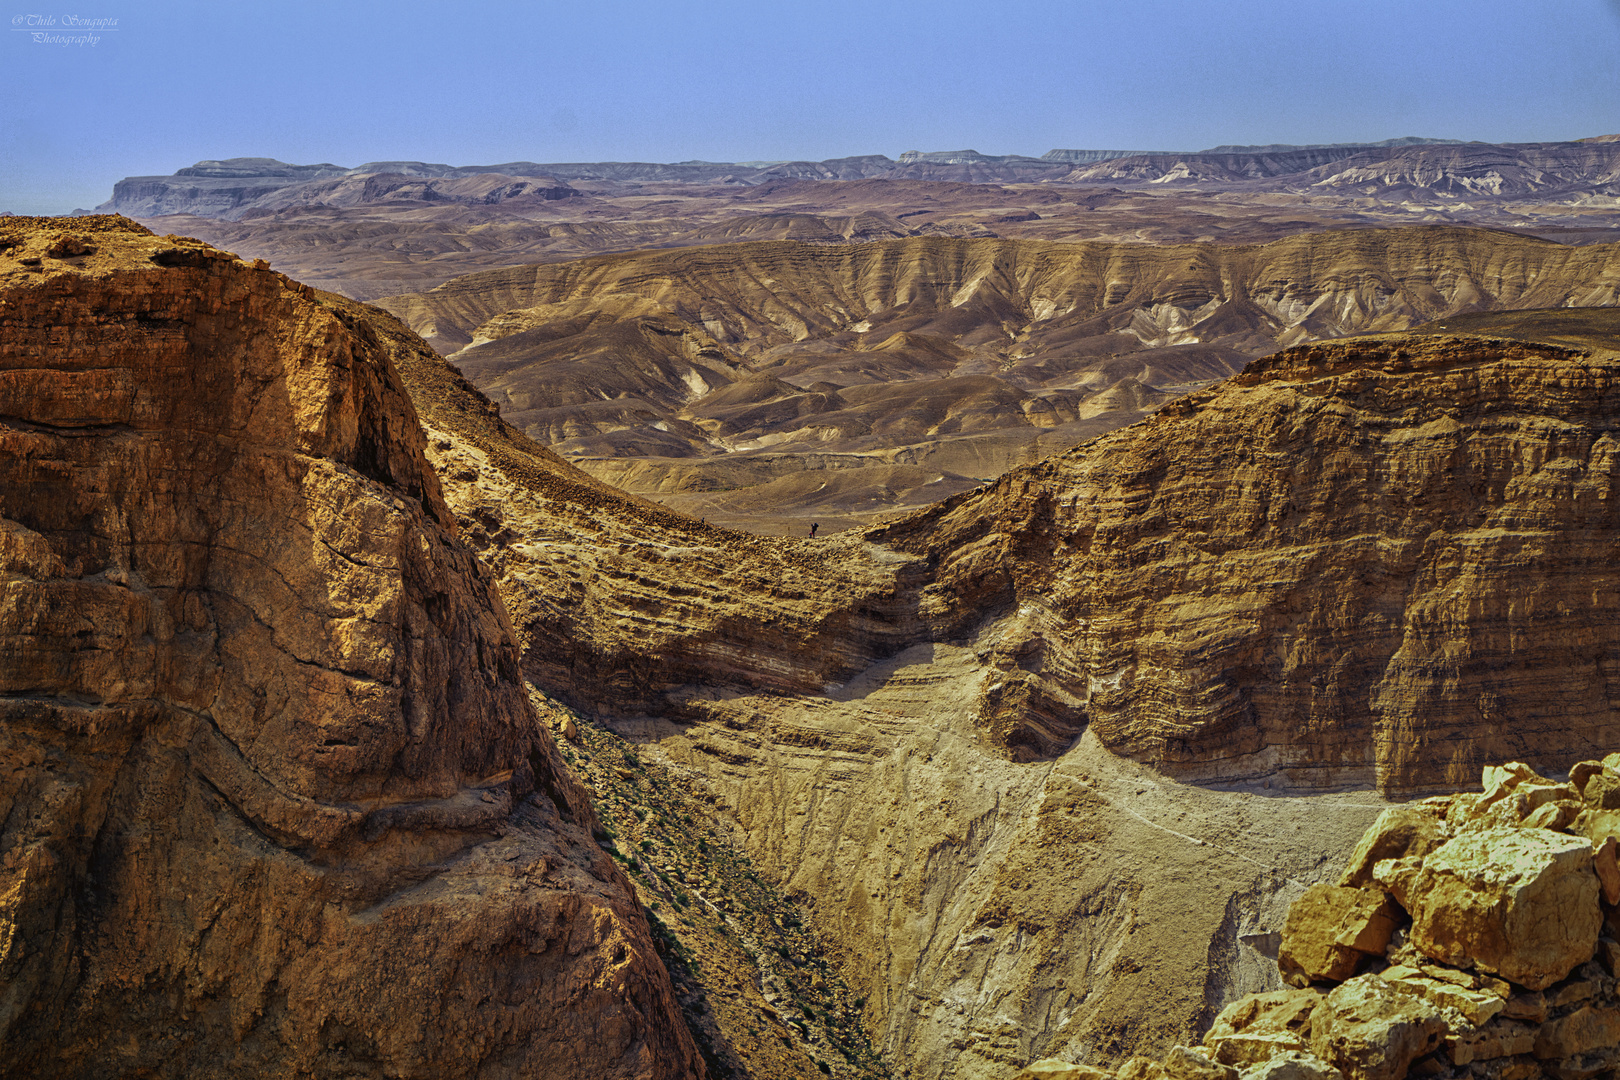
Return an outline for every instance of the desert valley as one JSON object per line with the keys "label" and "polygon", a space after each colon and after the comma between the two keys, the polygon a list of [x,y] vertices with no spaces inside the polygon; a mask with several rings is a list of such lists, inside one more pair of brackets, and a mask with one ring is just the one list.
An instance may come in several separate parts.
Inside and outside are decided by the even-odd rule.
{"label": "desert valley", "polygon": [[1410,137],[1358,144],[1220,146],[1202,151],[911,152],[810,161],[315,165],[236,157],[121,181],[93,211],[0,219],[0,1017],[9,1074],[24,1077],[911,1078],[915,1080],[1561,1080],[1620,1074],[1620,135],[1491,144]]}

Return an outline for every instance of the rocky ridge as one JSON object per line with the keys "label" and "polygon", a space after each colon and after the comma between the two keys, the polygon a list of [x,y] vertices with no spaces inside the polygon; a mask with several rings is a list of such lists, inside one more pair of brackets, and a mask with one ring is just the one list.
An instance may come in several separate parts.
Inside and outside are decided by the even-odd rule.
{"label": "rocky ridge", "polygon": [[1082,166],[1063,179],[1067,182],[1085,182],[1261,186],[1271,189],[1362,189],[1365,193],[1399,191],[1412,195],[1496,197],[1534,195],[1557,198],[1611,198],[1620,193],[1620,148],[1604,143],[1583,141],[1515,144],[1461,143],[1415,144],[1363,147],[1258,147],[1243,152],[1145,155],[1114,159]]}
{"label": "rocky ridge", "polygon": [[121,218],[7,219],[0,232],[0,697],[0,1020],[10,1070],[37,1077],[198,1074],[697,1077],[704,1072],[629,881],[595,841],[602,824],[526,698],[517,643],[494,583],[466,545],[428,461],[416,413],[375,330],[282,276],[190,240],[157,236]]}
{"label": "rocky ridge", "polygon": [[1336,884],[1316,884],[1291,904],[1281,938],[1277,962],[1291,988],[1245,996],[1223,1009],[1197,1047],[1176,1046],[1160,1061],[1137,1057],[1112,1070],[1045,1058],[1018,1074],[1020,1080],[1397,1080],[1408,1077],[1572,1080],[1615,1075],[1620,1068],[1620,839],[1620,754],[1576,765],[1566,783],[1544,778],[1520,762],[1483,770],[1482,792],[1438,797],[1387,809],[1363,836]]}
{"label": "rocky ridge", "polygon": [[1471,309],[1611,305],[1620,295],[1620,261],[1613,246],[1574,248],[1494,232],[1434,228],[1310,234],[1261,246],[1096,244],[920,239],[841,245],[762,243],[607,257],[482,273],[382,302],[446,352],[527,434],[616,485],[725,525],[789,532],[863,524],[973,488],[981,481],[1140,419],[1167,400],[1235,372],[1251,357],[1312,338],[1401,329]]}

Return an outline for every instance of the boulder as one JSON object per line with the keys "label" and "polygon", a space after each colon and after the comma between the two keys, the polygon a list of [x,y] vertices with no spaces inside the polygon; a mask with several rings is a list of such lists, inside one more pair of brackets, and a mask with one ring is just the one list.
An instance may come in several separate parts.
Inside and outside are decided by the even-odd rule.
{"label": "boulder", "polygon": [[1595,846],[1599,846],[1609,837],[1620,838],[1620,810],[1609,810],[1589,809],[1578,818],[1572,831],[1589,839]]}
{"label": "boulder", "polygon": [[1449,1027],[1436,1006],[1399,992],[1375,974],[1354,977],[1329,993],[1311,1016],[1311,1051],[1319,1058],[1338,1068],[1350,1080],[1403,1080],[1412,1062],[1438,1048]]}
{"label": "boulder", "polygon": [[1585,804],[1595,810],[1620,810],[1620,754],[1611,754],[1602,761],[1585,761],[1574,766],[1570,772],[1570,784],[1576,788]]}
{"label": "boulder", "polygon": [[1420,866],[1412,868],[1409,860],[1378,864],[1376,872],[1414,919],[1409,940],[1422,954],[1456,967],[1474,967],[1501,975],[1531,990],[1544,989],[1568,975],[1578,965],[1592,958],[1601,925],[1598,880],[1592,866],[1593,848],[1587,840],[1546,831],[1499,827],[1457,836],[1426,857]]}
{"label": "boulder", "polygon": [[1522,821],[1522,827],[1565,831],[1578,819],[1585,810],[1584,805],[1577,801],[1566,798],[1544,803],[1529,813]]}
{"label": "boulder", "polygon": [[1588,761],[1577,764],[1570,772],[1570,782],[1580,793],[1582,800],[1594,810],[1620,810],[1620,772],[1600,762]]}
{"label": "boulder", "polygon": [[1334,1067],[1307,1053],[1289,1051],[1243,1071],[1240,1075],[1240,1080],[1344,1080],[1344,1074]]}
{"label": "boulder", "polygon": [[1446,821],[1455,833],[1494,828],[1524,826],[1532,828],[1567,828],[1586,808],[1575,784],[1550,782],[1522,762],[1512,762],[1505,765],[1485,767],[1482,778],[1483,794],[1457,796],[1451,802]]}
{"label": "boulder", "polygon": [[1178,1045],[1172,1049],[1163,1062],[1164,1075],[1175,1080],[1237,1080],[1238,1074],[1236,1068],[1214,1061],[1202,1052]]}
{"label": "boulder", "polygon": [[1569,1015],[1542,1025],[1536,1032],[1532,1053],[1539,1060],[1557,1060],[1620,1046],[1620,1007],[1610,1006],[1602,1007],[1584,1006]]}
{"label": "boulder", "polygon": [[1310,989],[1285,989],[1266,993],[1249,995],[1230,1005],[1220,1013],[1204,1038],[1204,1045],[1215,1059],[1224,1064],[1240,1066],[1259,1064],[1281,1054],[1306,1050],[1310,1045],[1311,1015],[1323,998],[1323,993]]}
{"label": "boulder", "polygon": [[1341,886],[1358,888],[1373,884],[1374,865],[1381,860],[1426,855],[1450,838],[1445,815],[1447,806],[1444,800],[1426,800],[1391,807],[1382,812],[1354,849],[1338,882]]}
{"label": "boulder", "polygon": [[1300,988],[1318,980],[1343,981],[1353,976],[1361,962],[1369,955],[1382,955],[1397,924],[1397,914],[1382,890],[1318,884],[1307,889],[1289,908],[1277,959],[1285,982]]}
{"label": "boulder", "polygon": [[1597,844],[1594,854],[1594,868],[1600,883],[1604,902],[1611,906],[1620,903],[1620,860],[1617,860],[1617,851],[1620,847],[1613,835],[1606,836]]}

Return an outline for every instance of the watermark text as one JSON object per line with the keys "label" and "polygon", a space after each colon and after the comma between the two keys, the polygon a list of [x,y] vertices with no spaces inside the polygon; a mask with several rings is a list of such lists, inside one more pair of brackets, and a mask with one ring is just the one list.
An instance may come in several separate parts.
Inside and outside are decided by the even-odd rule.
{"label": "watermark text", "polygon": [[11,31],[25,35],[32,43],[65,47],[94,47],[102,41],[104,34],[116,32],[120,29],[118,18],[88,17],[72,14],[18,14],[11,19]]}

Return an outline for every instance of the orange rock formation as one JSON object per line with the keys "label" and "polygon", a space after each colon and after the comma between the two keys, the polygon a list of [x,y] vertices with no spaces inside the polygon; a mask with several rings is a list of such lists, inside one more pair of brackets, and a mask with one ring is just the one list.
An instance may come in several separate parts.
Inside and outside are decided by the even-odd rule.
{"label": "orange rock formation", "polygon": [[627,882],[591,837],[596,815],[528,705],[515,642],[494,583],[465,546],[428,462],[415,412],[373,330],[312,300],[311,290],[192,241],[156,236],[119,218],[16,220],[0,225],[0,854],[0,1020],[8,1068],[29,1076],[361,1075],[693,1077],[703,1072]]}

